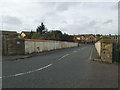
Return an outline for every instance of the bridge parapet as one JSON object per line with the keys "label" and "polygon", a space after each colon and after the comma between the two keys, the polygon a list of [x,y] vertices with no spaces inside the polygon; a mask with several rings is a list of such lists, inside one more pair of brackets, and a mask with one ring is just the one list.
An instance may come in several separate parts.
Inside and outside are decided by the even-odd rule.
{"label": "bridge parapet", "polygon": [[113,40],[109,39],[101,39],[103,40],[99,40],[99,41],[95,43],[95,47],[101,59],[101,61],[105,62],[112,63],[112,59],[113,45]]}

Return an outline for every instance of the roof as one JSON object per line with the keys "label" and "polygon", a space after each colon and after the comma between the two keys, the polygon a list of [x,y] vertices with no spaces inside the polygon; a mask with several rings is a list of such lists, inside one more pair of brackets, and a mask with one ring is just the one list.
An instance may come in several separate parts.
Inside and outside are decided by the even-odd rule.
{"label": "roof", "polygon": [[0,33],[5,35],[12,34],[17,34],[17,32],[15,31],[0,31]]}
{"label": "roof", "polygon": [[85,38],[86,38],[92,35],[93,36],[95,37],[95,35],[91,34],[87,34],[83,36],[85,36]]}
{"label": "roof", "polygon": [[[30,35],[31,31],[29,32],[27,31],[23,31],[20,33],[23,33],[27,35]],[[35,32],[32,31],[34,34]]]}
{"label": "roof", "polygon": [[74,37],[80,37],[85,35],[74,35]]}
{"label": "roof", "polygon": [[74,35],[74,37],[79,37],[84,36],[86,38],[92,35],[93,36],[95,37],[95,35],[91,34],[83,34],[81,35]]}

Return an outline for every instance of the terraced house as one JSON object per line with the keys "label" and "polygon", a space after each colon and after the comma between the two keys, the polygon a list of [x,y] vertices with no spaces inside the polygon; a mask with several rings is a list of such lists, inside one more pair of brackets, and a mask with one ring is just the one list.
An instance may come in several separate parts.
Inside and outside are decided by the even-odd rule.
{"label": "terraced house", "polygon": [[85,34],[81,35],[74,35],[74,39],[76,43],[77,42],[81,44],[94,44],[96,42],[97,38],[96,39],[95,35],[91,34]]}
{"label": "terraced house", "polygon": [[86,41],[86,43],[95,43],[96,42],[96,38],[95,35],[91,35],[93,34],[89,35],[85,35]]}
{"label": "terraced house", "polygon": [[74,35],[74,39],[76,43],[77,42],[80,43],[85,44],[85,39],[84,35]]}

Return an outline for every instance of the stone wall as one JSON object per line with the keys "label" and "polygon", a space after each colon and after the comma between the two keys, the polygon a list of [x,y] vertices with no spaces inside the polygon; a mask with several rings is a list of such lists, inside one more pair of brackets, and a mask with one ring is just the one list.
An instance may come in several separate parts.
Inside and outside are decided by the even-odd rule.
{"label": "stone wall", "polygon": [[[6,49],[4,49],[4,47],[3,48],[3,53],[4,51],[5,50],[6,50],[6,54],[4,55],[17,55],[28,54],[37,52],[48,51],[56,49],[66,48],[79,46],[78,45],[78,43],[70,42],[55,41],[49,40],[42,40],[28,39],[23,40],[25,39],[7,39],[6,42]],[[4,42],[3,45],[4,46]]]}
{"label": "stone wall", "polygon": [[99,54],[100,58],[101,56],[101,61],[105,62],[112,63],[112,59],[113,49],[113,40],[109,39],[103,39],[95,43],[95,45],[96,49]]}
{"label": "stone wall", "polygon": [[6,44],[7,46],[6,39],[6,35],[2,35],[1,33],[2,41],[2,55],[7,55],[7,47]]}
{"label": "stone wall", "polygon": [[17,32],[15,31],[0,31],[0,36],[2,40],[1,39],[2,49],[2,55],[8,55],[7,40],[7,36],[10,35],[17,35]]}
{"label": "stone wall", "polygon": [[99,40],[96,44],[95,42],[95,48],[96,48],[99,55],[100,57],[101,53],[101,42]]}
{"label": "stone wall", "polygon": [[24,39],[7,39],[7,55],[21,55],[25,53],[25,48]]}
{"label": "stone wall", "polygon": [[25,39],[25,54],[28,54],[36,52],[49,51],[51,50],[65,48],[74,47],[78,46],[78,43],[70,42],[55,41],[49,40],[39,40],[29,39]]}

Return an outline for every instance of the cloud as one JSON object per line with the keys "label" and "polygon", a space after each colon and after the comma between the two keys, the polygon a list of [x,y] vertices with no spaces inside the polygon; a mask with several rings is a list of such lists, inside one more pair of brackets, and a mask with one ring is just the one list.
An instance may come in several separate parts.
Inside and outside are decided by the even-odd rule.
{"label": "cloud", "polygon": [[14,16],[2,16],[2,18],[1,25],[2,25],[1,29],[6,30],[11,30],[9,31],[14,30],[19,31],[22,26],[22,21],[18,18]]}
{"label": "cloud", "polygon": [[19,18],[12,16],[3,16],[2,19],[4,24],[13,25],[21,25],[22,23],[22,22]]}
{"label": "cloud", "polygon": [[64,2],[64,4],[58,4],[56,8],[57,11],[64,11],[68,10],[69,6],[68,8],[68,4],[67,6]]}
{"label": "cloud", "polygon": [[102,23],[105,24],[112,24],[112,20],[110,20],[112,19],[108,20]]}
{"label": "cloud", "polygon": [[118,14],[116,9],[112,9],[117,7],[117,4],[113,2],[81,2],[83,3],[79,2],[23,2],[19,3],[15,2],[8,2],[4,3],[0,3],[0,15],[4,17],[4,28],[8,30],[13,29],[17,30],[19,32],[26,29],[29,31],[32,29],[35,30],[38,25],[42,22],[44,22],[46,26],[49,30],[60,30],[67,33],[71,34],[90,33],[111,33],[116,34],[117,30],[117,24],[118,20],[117,16]]}
{"label": "cloud", "polygon": [[94,20],[89,22],[89,26],[95,26],[97,23],[98,22]]}
{"label": "cloud", "polygon": [[80,4],[80,2],[76,3],[77,2],[66,2],[68,3],[64,2],[59,2],[61,3],[56,3],[56,11],[65,11],[69,10],[69,8],[74,6],[78,4]]}

